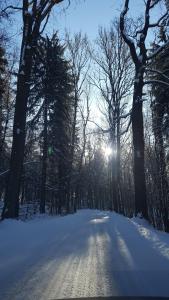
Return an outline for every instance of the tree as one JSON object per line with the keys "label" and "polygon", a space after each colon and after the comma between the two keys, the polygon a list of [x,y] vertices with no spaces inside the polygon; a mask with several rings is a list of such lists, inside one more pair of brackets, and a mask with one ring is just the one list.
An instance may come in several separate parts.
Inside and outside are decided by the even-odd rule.
{"label": "tree", "polygon": [[57,188],[57,205],[58,213],[61,213],[64,208],[68,213],[71,207],[70,200],[70,174],[72,158],[71,155],[71,140],[72,126],[73,104],[73,80],[69,63],[64,57],[65,48],[59,44],[59,40],[54,36],[52,40],[53,52],[53,60],[51,63],[50,73],[53,78],[49,77],[50,89],[48,92],[52,100],[49,103],[49,134],[48,141],[52,148],[52,152],[51,157],[52,161],[55,160],[55,168],[56,166],[55,175],[57,182],[56,186]]}
{"label": "tree", "polygon": [[99,30],[99,35],[96,42],[98,47],[97,51],[91,51],[91,55],[96,65],[96,70],[92,82],[99,90],[106,107],[105,112],[109,127],[109,129],[105,132],[109,134],[109,142],[114,153],[109,161],[111,164],[110,171],[111,175],[111,187],[110,191],[112,195],[112,206],[115,211],[118,212],[122,211],[121,189],[120,184],[120,172],[121,174],[120,165],[120,155],[121,147],[120,143],[121,137],[123,131],[122,126],[122,120],[131,115],[128,113],[124,113],[127,105],[127,96],[129,96],[132,85],[132,63],[127,46],[123,40],[120,33],[119,23],[115,21],[108,30],[101,27]]}
{"label": "tree", "polygon": [[3,114],[4,96],[6,87],[5,76],[7,64],[7,61],[5,57],[5,51],[3,47],[1,45],[0,50],[0,158],[1,160],[1,156],[3,147]]}
{"label": "tree", "polygon": [[168,58],[169,50],[168,46],[164,51],[158,55],[154,61],[152,61],[152,66],[151,66],[154,71],[150,78],[156,81],[156,83],[152,84],[152,92],[153,99],[151,104],[152,114],[152,120],[153,130],[155,141],[155,150],[157,165],[157,170],[159,178],[157,183],[158,189],[158,196],[159,208],[162,219],[164,223],[164,227],[165,231],[169,231],[168,209],[169,193],[169,187],[168,183],[166,161],[164,145],[165,127],[165,121],[168,116],[168,110],[169,106],[168,101],[168,96],[169,86],[157,82],[159,81],[169,82],[169,74],[168,70],[169,62]]}
{"label": "tree", "polygon": [[79,105],[80,114],[81,118],[80,127],[82,132],[79,134],[80,138],[79,145],[79,149],[78,154],[77,156],[73,158],[76,159],[76,167],[74,166],[76,176],[74,176],[75,195],[73,203],[74,209],[76,211],[77,206],[80,207],[81,199],[83,192],[80,191],[84,189],[83,175],[82,172],[85,156],[86,147],[87,141],[87,127],[89,119],[90,113],[90,83],[88,86],[86,85],[84,94],[85,94],[84,100],[84,104]]}
{"label": "tree", "polygon": [[133,101],[131,117],[132,123],[133,144],[134,156],[134,175],[135,197],[135,213],[140,214],[144,217],[148,219],[148,212],[146,192],[145,170],[144,167],[144,129],[142,107],[143,109],[143,88],[145,83],[144,78],[146,67],[151,59],[164,49],[164,45],[159,48],[153,55],[148,55],[148,51],[146,47],[146,40],[149,32],[151,28],[156,28],[167,18],[168,14],[166,11],[155,23],[150,23],[150,14],[153,8],[160,3],[160,0],[154,1],[149,0],[145,1],[144,21],[135,31],[131,38],[126,31],[126,22],[125,18],[129,9],[129,0],[125,0],[124,8],[120,16],[120,28],[122,36],[125,42],[128,46],[130,50],[131,56],[135,66],[135,75],[133,97]]}
{"label": "tree", "polygon": [[[46,201],[48,197],[46,192],[49,186],[51,190],[55,191],[55,199],[51,200],[52,205],[51,212],[57,212],[59,203],[60,203],[60,209],[59,213],[67,200],[67,209],[69,209],[69,193],[68,188],[70,177],[70,158],[71,140],[72,112],[73,97],[72,94],[72,85],[73,83],[69,64],[65,59],[65,46],[61,45],[56,33],[51,38],[47,37],[43,37],[38,41],[38,45],[36,53],[34,57],[31,79],[31,90],[29,100],[29,126],[36,131],[35,124],[39,124],[38,126],[40,130],[39,138],[40,142],[42,155],[41,160],[42,168],[40,190],[40,212],[44,214]],[[61,189],[64,189],[64,194],[65,196],[61,201]]]}
{"label": "tree", "polygon": [[[87,35],[83,36],[81,32],[80,32],[71,37],[70,34],[66,33],[66,42],[68,59],[70,60],[71,71],[73,82],[73,89],[74,99],[72,121],[71,145],[71,155],[70,161],[71,159],[70,175],[71,179],[70,180],[70,185],[73,187],[72,181],[74,180],[73,172],[74,170],[75,151],[77,147],[76,145],[77,135],[77,121],[79,108],[79,104],[83,95],[83,91],[89,69],[90,58],[88,48],[88,42]],[[73,195],[74,191],[72,189],[71,194]],[[76,204],[74,203],[73,205],[75,209]],[[73,196],[72,198],[72,202],[74,202]]]}
{"label": "tree", "polygon": [[46,1],[42,0],[36,1],[22,0],[22,7],[17,8],[22,11],[23,23],[23,31],[18,75],[17,86],[13,131],[13,141],[11,155],[10,165],[10,169],[8,177],[8,181],[6,190],[4,207],[3,209],[2,218],[14,218],[18,217],[19,205],[19,201],[20,183],[24,156],[25,136],[25,131],[27,108],[27,104],[29,95],[30,83],[29,85],[30,80],[32,65],[33,53],[35,50],[37,45],[37,41],[40,34],[41,26],[43,22],[47,23],[51,10],[55,4],[62,2],[64,0],[56,0],[54,1],[50,0]]}

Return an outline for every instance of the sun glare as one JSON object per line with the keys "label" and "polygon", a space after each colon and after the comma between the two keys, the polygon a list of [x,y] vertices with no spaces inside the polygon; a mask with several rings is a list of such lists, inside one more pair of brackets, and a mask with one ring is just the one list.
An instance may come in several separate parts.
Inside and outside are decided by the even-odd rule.
{"label": "sun glare", "polygon": [[106,158],[107,158],[112,155],[113,151],[111,147],[107,146],[106,145],[103,149],[103,152]]}

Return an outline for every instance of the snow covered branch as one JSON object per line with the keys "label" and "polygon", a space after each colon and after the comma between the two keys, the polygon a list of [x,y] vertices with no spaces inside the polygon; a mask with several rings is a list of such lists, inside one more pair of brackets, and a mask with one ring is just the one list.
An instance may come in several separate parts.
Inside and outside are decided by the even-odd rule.
{"label": "snow covered branch", "polygon": [[135,64],[138,64],[139,61],[137,55],[135,45],[133,40],[129,37],[125,31],[125,18],[127,13],[129,9],[129,0],[125,0],[125,3],[123,11],[121,12],[120,19],[120,30],[123,38],[127,45],[129,46],[133,60]]}
{"label": "snow covered branch", "polygon": [[169,83],[166,82],[161,80],[146,80],[148,81],[144,81],[144,85],[150,84],[154,84],[154,83],[158,84],[162,84],[167,86],[168,87],[169,87]]}

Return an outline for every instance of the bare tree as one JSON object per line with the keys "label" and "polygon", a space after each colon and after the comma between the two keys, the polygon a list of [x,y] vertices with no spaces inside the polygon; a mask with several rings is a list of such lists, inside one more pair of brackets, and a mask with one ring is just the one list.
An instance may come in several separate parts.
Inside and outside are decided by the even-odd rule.
{"label": "bare tree", "polygon": [[75,147],[76,129],[77,123],[77,119],[78,107],[83,91],[84,84],[89,70],[89,62],[88,43],[87,36],[82,36],[82,35],[81,31],[73,36],[73,38],[71,38],[70,34],[66,33],[66,44],[68,51],[68,56],[70,60],[71,64],[71,70],[73,79],[74,97],[74,107],[73,118],[72,139],[72,164],[73,162],[74,153]]}
{"label": "bare tree", "polygon": [[97,40],[97,44],[98,48],[97,52],[91,50],[91,55],[96,65],[96,70],[94,75],[94,79],[91,79],[94,85],[100,90],[102,98],[106,105],[106,116],[109,126],[108,130],[110,142],[113,152],[111,159],[111,169],[113,204],[113,209],[116,211],[122,211],[120,179],[120,140],[122,132],[122,119],[130,117],[130,113],[124,113],[127,105],[127,96],[129,96],[131,92],[132,82],[132,63],[128,49],[128,48],[122,38],[120,32],[119,24],[117,21],[113,24],[112,24],[109,30],[107,30],[101,27],[99,30],[99,36]]}
{"label": "bare tree", "polygon": [[82,194],[81,189],[83,189],[82,169],[84,164],[85,158],[86,147],[87,141],[87,131],[88,123],[90,115],[90,82],[87,87],[86,85],[85,88],[83,105],[82,106],[82,102],[79,106],[81,122],[81,134],[79,152],[78,150],[79,157],[76,156],[77,163],[77,167],[75,184],[76,188],[75,189],[75,195],[76,199],[74,199],[74,205],[75,209],[78,207],[80,207],[81,196]]}
{"label": "bare tree", "polygon": [[159,53],[164,49],[167,43],[156,50],[153,54],[149,54],[146,46],[148,34],[150,30],[159,27],[162,23],[168,16],[168,11],[165,12],[155,23],[151,23],[150,17],[151,11],[162,1],[160,0],[155,1],[149,0],[145,1],[144,20],[142,24],[136,28],[132,28],[135,33],[131,34],[126,30],[127,24],[126,16],[128,12],[129,8],[129,0],[125,0],[124,8],[120,16],[120,28],[122,36],[125,42],[128,46],[130,50],[131,56],[135,66],[135,76],[133,98],[132,112],[131,116],[132,124],[133,144],[134,156],[134,174],[135,196],[135,213],[140,214],[144,217],[148,219],[148,213],[146,191],[145,173],[144,164],[144,129],[142,107],[143,109],[143,88],[145,83],[144,78],[146,68],[151,60]]}
{"label": "bare tree", "polygon": [[[72,133],[71,142],[71,146],[70,169],[70,186],[73,186],[71,182],[72,182],[73,178],[73,170],[74,156],[76,147],[77,131],[77,120],[79,108],[79,104],[81,100],[83,92],[84,87],[89,69],[89,64],[90,58],[88,50],[88,44],[87,35],[83,36],[81,32],[75,34],[72,38],[68,32],[67,32],[65,36],[67,49],[67,54],[70,61],[71,71],[72,76],[73,80],[73,92],[74,96],[73,111]],[[70,194],[73,194],[73,192],[70,187]],[[71,202],[74,201],[73,198]]]}

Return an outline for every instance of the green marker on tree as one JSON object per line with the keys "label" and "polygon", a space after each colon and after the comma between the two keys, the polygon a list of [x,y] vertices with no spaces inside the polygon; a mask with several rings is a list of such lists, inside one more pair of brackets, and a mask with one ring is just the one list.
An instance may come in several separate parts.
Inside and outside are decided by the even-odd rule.
{"label": "green marker on tree", "polygon": [[48,147],[48,154],[49,156],[53,154],[53,149],[50,145],[50,147]]}

